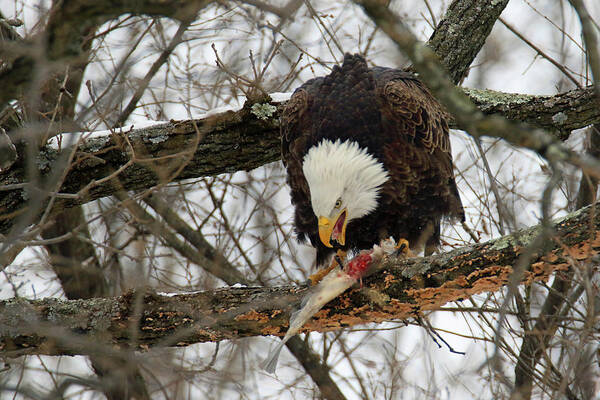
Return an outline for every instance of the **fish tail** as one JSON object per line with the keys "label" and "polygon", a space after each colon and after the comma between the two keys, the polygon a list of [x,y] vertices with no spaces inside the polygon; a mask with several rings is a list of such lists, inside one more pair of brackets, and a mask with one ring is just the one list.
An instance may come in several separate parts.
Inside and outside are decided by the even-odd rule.
{"label": "fish tail", "polygon": [[285,343],[284,341],[281,341],[269,354],[267,358],[262,364],[262,368],[268,373],[272,374],[275,372],[277,365],[279,356],[283,347]]}

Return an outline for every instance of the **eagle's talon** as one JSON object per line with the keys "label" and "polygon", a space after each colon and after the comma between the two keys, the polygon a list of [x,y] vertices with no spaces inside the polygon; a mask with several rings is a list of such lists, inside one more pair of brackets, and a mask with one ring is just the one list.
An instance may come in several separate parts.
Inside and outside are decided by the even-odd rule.
{"label": "eagle's talon", "polygon": [[346,252],[338,249],[337,253],[332,260],[329,266],[326,268],[321,269],[314,273],[315,274],[310,275],[308,279],[310,283],[310,286],[315,286],[337,266],[339,266],[342,270],[344,267],[344,263],[346,259]]}
{"label": "eagle's talon", "polygon": [[409,242],[405,239],[399,239],[398,242],[395,247],[396,247],[396,255],[398,256],[402,256],[407,258],[414,257],[414,255],[409,246]]}

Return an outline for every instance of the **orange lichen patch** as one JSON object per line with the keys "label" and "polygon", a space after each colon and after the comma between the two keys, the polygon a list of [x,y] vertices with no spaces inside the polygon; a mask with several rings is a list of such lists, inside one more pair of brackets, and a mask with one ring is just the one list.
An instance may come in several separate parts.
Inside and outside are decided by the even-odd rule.
{"label": "orange lichen patch", "polygon": [[600,232],[596,232],[594,238],[590,240],[586,240],[573,246],[567,247],[564,249],[568,256],[580,261],[588,259],[592,255],[598,254],[598,251],[594,249],[600,247]]}
{"label": "orange lichen patch", "polygon": [[[381,320],[388,320],[394,318],[394,316],[385,312],[377,312],[377,316],[375,317],[370,305],[367,304],[360,307],[354,308],[347,308],[348,313],[331,313],[331,310],[326,308],[319,311],[302,327],[301,332],[314,331],[324,332],[337,330],[343,327],[352,326],[369,322],[377,322]],[[347,294],[340,299],[342,302],[346,302]]]}
{"label": "orange lichen patch", "polygon": [[501,276],[497,276],[489,277],[482,278],[473,283],[472,288],[468,291],[470,295],[477,294],[479,293],[498,290],[504,285],[508,282],[509,273],[506,273]]}
{"label": "orange lichen patch", "polygon": [[549,263],[544,261],[540,261],[532,264],[530,268],[532,270],[527,272],[526,279],[524,279],[524,282],[529,284],[530,282],[542,280],[547,281],[547,280],[553,272],[561,270],[561,271],[568,270],[570,266],[568,263]]}
{"label": "orange lichen patch", "polygon": [[475,271],[466,278],[461,276],[456,279],[446,282],[439,287],[434,288],[412,289],[407,290],[405,293],[414,298],[416,304],[422,309],[434,309],[450,301],[470,297],[471,295],[487,291],[497,290],[508,281],[512,268],[509,266],[501,266],[495,265],[481,270]]}
{"label": "orange lichen patch", "polygon": [[281,310],[274,310],[273,312],[272,310],[270,317],[271,315],[271,318],[275,317],[280,314],[284,312]]}
{"label": "orange lichen patch", "polygon": [[330,310],[324,309],[319,310],[318,312],[314,314],[313,319],[325,319],[328,317],[329,311]]}
{"label": "orange lichen patch", "polygon": [[456,256],[452,259],[452,262],[456,263],[460,263],[464,262],[464,260],[469,258],[471,256],[467,253],[463,253],[465,254],[460,254]]}
{"label": "orange lichen patch", "polygon": [[268,326],[260,330],[262,335],[283,336],[285,332],[281,327]]}
{"label": "orange lichen patch", "polygon": [[391,315],[399,315],[395,318],[401,318],[412,314],[413,310],[415,309],[415,305],[413,304],[402,302],[396,299],[392,299],[387,306],[383,307],[383,310],[387,312]]}
{"label": "orange lichen patch", "polygon": [[467,276],[467,280],[471,281],[475,281],[480,280],[485,277],[485,278],[490,277],[494,278],[498,277],[502,275],[510,275],[513,271],[512,267],[504,265],[505,266],[499,265],[493,265],[488,267],[477,270],[473,272]]}
{"label": "orange lichen patch", "polygon": [[419,305],[421,305],[439,296],[441,292],[440,288],[426,288],[422,289],[410,289],[406,291],[407,295],[413,297]]}
{"label": "orange lichen patch", "polygon": [[338,322],[331,319],[321,318],[323,319],[312,319],[306,322],[300,331],[301,332],[305,332],[316,331],[321,332],[339,329],[342,326]]}
{"label": "orange lichen patch", "polygon": [[172,319],[178,316],[178,315],[182,315],[182,313],[175,311],[162,311],[158,312],[158,317],[162,319]]}
{"label": "orange lichen patch", "polygon": [[396,281],[396,279],[393,274],[387,273],[386,274],[383,281],[386,288],[390,286],[391,286],[392,283]]}
{"label": "orange lichen patch", "polygon": [[262,323],[268,323],[270,319],[269,315],[263,314],[265,313],[260,313],[255,310],[251,310],[243,314],[241,314],[235,317],[234,320],[239,321],[258,321]]}
{"label": "orange lichen patch", "polygon": [[501,253],[499,252],[495,252],[491,254],[487,253],[486,256],[485,260],[491,262],[495,263],[500,262],[502,257],[505,256]]}
{"label": "orange lichen patch", "polygon": [[451,288],[464,288],[468,286],[469,286],[468,280],[464,276],[460,276],[455,279],[450,281],[445,282],[442,286],[442,288],[450,289]]}
{"label": "orange lichen patch", "polygon": [[356,314],[360,314],[359,309],[355,309],[349,314],[335,314],[329,317],[322,317],[315,315],[315,317],[306,323],[302,330],[305,331],[320,331],[322,332],[340,329],[342,327],[355,325],[365,323],[372,320],[370,318],[366,319]]}
{"label": "orange lichen patch", "polygon": [[195,331],[197,335],[210,338],[210,341],[214,341],[217,339],[217,335],[212,331],[204,329],[198,329]]}
{"label": "orange lichen patch", "polygon": [[454,264],[456,265],[449,268],[447,268],[443,271],[446,272],[451,272],[459,269],[459,264],[457,263],[458,264]]}
{"label": "orange lichen patch", "polygon": [[372,309],[368,306],[364,306],[357,309],[352,312],[352,319],[349,320],[346,316],[339,321],[344,324],[350,324],[354,318],[360,318],[363,322],[368,321],[379,322],[384,320],[388,320],[393,318],[397,318],[394,314],[389,312],[385,307],[377,309]]}
{"label": "orange lichen patch", "polygon": [[430,288],[414,290],[411,294],[415,299],[421,308],[425,308],[429,309],[433,306],[438,306],[459,298],[468,297],[468,292],[464,289],[455,289],[443,288]]}
{"label": "orange lichen patch", "polygon": [[349,296],[345,295],[347,296],[342,296],[338,297],[339,303],[340,301],[340,306],[338,307],[344,308],[348,308],[352,306],[352,301],[351,301]]}
{"label": "orange lichen patch", "polygon": [[542,256],[542,260],[543,260],[549,263],[555,263],[558,259],[559,258],[556,253],[556,250]]}
{"label": "orange lichen patch", "polygon": [[352,309],[350,314],[356,315],[367,312],[370,312],[372,308],[369,304],[365,304],[360,307],[355,307],[357,308]]}
{"label": "orange lichen patch", "polygon": [[[411,278],[411,281],[414,287],[418,288],[422,288],[425,287],[425,281],[422,275],[418,274],[420,275],[416,275]],[[430,278],[433,276],[430,274],[428,274],[428,278]]]}
{"label": "orange lichen patch", "polygon": [[[340,325],[345,326],[351,326],[359,324],[364,323],[366,322],[365,318],[362,317],[358,315],[344,315],[338,321]],[[371,321],[371,318],[368,318],[369,321]],[[371,316],[369,313],[369,317]]]}
{"label": "orange lichen patch", "polygon": [[508,282],[510,275],[514,272],[511,266],[507,266],[494,265],[473,273],[468,276],[469,281],[472,281],[470,291],[469,289],[470,295],[480,293],[486,291],[492,291],[497,290],[502,286]]}

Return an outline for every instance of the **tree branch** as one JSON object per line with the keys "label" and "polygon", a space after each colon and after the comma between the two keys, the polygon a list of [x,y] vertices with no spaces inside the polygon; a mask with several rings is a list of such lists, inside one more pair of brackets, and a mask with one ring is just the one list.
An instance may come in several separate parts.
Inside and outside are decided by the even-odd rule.
{"label": "tree branch", "polygon": [[[155,346],[184,346],[194,343],[263,335],[284,335],[290,314],[306,292],[306,287],[282,286],[274,288],[255,287],[231,288],[175,295],[133,291],[115,298],[80,300],[45,299],[41,300],[10,299],[0,302],[0,355],[13,357],[29,354],[89,354],[107,343],[117,347],[123,345],[144,349]],[[447,253],[428,257],[403,260],[392,258],[381,265],[377,272],[364,280],[364,287],[351,289],[327,305],[305,326],[304,331],[331,331],[358,324],[373,323],[419,315],[421,311],[437,309],[447,302],[461,300],[478,293],[498,290],[507,283],[520,253],[536,238],[540,225],[489,242],[467,246]],[[522,283],[547,280],[554,271],[569,269],[573,261],[600,255],[600,218],[593,205],[571,214],[553,225],[555,235],[545,248],[534,251],[530,266],[523,275]],[[139,324],[138,329],[132,329],[132,324]]]}
{"label": "tree branch", "polygon": [[[227,284],[232,285],[237,282],[250,283],[249,279],[240,280],[235,278],[239,275],[238,270],[204,238],[201,233],[193,229],[172,210],[169,204],[153,196],[149,196],[143,200],[154,209],[172,229],[182,236],[196,248],[199,256],[209,262],[198,264],[208,272],[219,277],[223,277]],[[345,400],[344,395],[330,375],[328,366],[321,363],[319,357],[315,354],[307,343],[296,337],[291,339],[286,343],[286,347],[292,352],[318,387],[323,397],[329,400]],[[130,206],[130,210],[134,215],[141,216],[147,221],[153,221],[152,217]],[[159,234],[168,243],[171,239],[169,235]],[[215,265],[218,270],[215,274]],[[189,259],[194,261],[194,257]]]}
{"label": "tree branch", "polygon": [[[140,190],[150,188],[160,183],[214,175],[241,170],[249,170],[280,159],[279,114],[283,104],[274,103],[279,109],[266,119],[260,119],[247,108],[235,112],[231,111],[198,120],[176,121],[108,136],[83,140],[76,149],[64,149],[63,151],[76,151],[75,161],[62,186],[61,192],[78,195],[56,199],[55,210],[59,210],[110,195],[119,190]],[[500,113],[510,119],[529,122],[534,125],[562,132],[600,122],[600,110],[594,104],[594,93],[591,89],[575,90],[554,96],[513,95],[485,90],[464,90],[485,114]],[[3,211],[0,221],[0,233],[6,233],[15,222],[15,218],[26,212],[25,175],[25,165],[17,163],[8,171],[0,175],[0,207]],[[55,149],[47,148],[41,152],[38,164],[41,168],[40,174],[44,176],[50,173],[48,166],[54,165],[61,153]],[[177,176],[169,176],[163,171],[174,171],[181,167],[182,158],[189,162]],[[559,133],[557,137],[566,139],[567,134]],[[105,179],[118,171],[114,179]],[[186,157],[181,158],[183,148]]]}
{"label": "tree branch", "polygon": [[592,75],[597,96],[600,96],[600,53],[598,49],[599,45],[596,29],[594,25],[594,21],[582,0],[569,0],[572,6],[575,10],[579,18],[581,24],[583,40],[585,44],[588,63],[592,72]]}
{"label": "tree branch", "polygon": [[[458,83],[467,75],[470,66],[492,30],[494,24],[508,3],[508,0],[493,1],[485,0],[460,0],[452,2],[448,8],[444,17],[437,26],[427,44],[440,58],[442,63],[448,71],[453,82]],[[464,38],[469,38],[465,42]]]}
{"label": "tree branch", "polygon": [[[560,316],[563,305],[567,301],[568,294],[572,287],[575,280],[575,270],[571,269],[556,275],[548,294],[535,321],[535,325],[531,328],[525,323],[523,327],[525,332],[515,367],[515,383],[510,399],[530,399],[534,388],[535,368],[543,354],[549,347],[550,342],[554,336],[562,320]],[[582,174],[579,185],[579,191],[577,197],[577,207],[581,208],[595,202],[598,185],[597,179]],[[594,157],[600,156],[600,127],[593,126],[589,130],[589,140],[587,152]]]}
{"label": "tree branch", "polygon": [[[73,41],[81,40],[82,36],[87,37],[93,31],[93,27],[99,26],[105,22],[125,14],[163,16],[185,21],[198,10],[211,2],[207,0],[168,0],[164,1],[154,0],[144,0],[132,2],[116,2],[105,0],[96,1],[84,0],[64,2],[50,10],[50,23],[47,29],[47,42],[42,53],[44,57],[48,57],[48,61],[65,61],[70,64],[76,64],[79,57],[80,47],[72,45]],[[0,69],[0,85],[3,89],[0,93],[0,109],[11,99],[15,99],[32,80],[36,62],[42,58],[39,53],[40,49],[35,49],[30,43],[36,43],[36,39],[23,41],[18,38],[9,38],[13,40],[0,40],[0,59],[11,62],[6,68]],[[69,88],[76,91],[80,88]],[[78,30],[70,29],[74,27]]]}
{"label": "tree branch", "polygon": [[[483,89],[475,89],[461,88],[473,103],[486,115],[498,114],[513,122],[525,122],[533,128],[545,129],[561,140],[567,140],[572,130],[584,128],[600,121],[600,110],[597,106],[593,86],[583,89],[577,89],[551,96],[538,96],[522,94],[512,94]],[[465,128],[453,121],[452,128]]]}
{"label": "tree branch", "polygon": [[527,148],[536,152],[551,163],[567,162],[596,175],[600,175],[600,162],[592,158],[576,154],[542,129],[532,129],[528,125],[520,123],[514,123],[504,118],[496,116],[485,116],[468,97],[452,82],[436,54],[429,48],[420,42],[400,19],[383,4],[375,0],[353,0],[358,4],[362,6],[365,12],[378,27],[382,29],[405,55],[414,63],[414,67],[424,82],[436,97],[447,109],[451,113],[461,126],[476,138],[487,136],[501,138],[514,145]]}

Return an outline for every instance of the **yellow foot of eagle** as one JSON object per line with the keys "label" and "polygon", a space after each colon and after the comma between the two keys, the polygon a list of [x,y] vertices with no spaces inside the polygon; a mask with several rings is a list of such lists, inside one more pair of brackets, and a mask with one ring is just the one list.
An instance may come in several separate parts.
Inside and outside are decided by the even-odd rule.
{"label": "yellow foot of eagle", "polygon": [[321,269],[315,273],[309,276],[310,284],[312,286],[316,285],[333,269],[338,265],[343,269],[343,264],[346,258],[347,251],[338,250],[336,255],[333,258],[329,266],[325,268]]}
{"label": "yellow foot of eagle", "polygon": [[409,246],[409,242],[405,239],[399,239],[399,240],[395,247],[397,248],[396,252],[399,256],[403,256],[407,258],[414,257],[414,253],[410,250]]}

